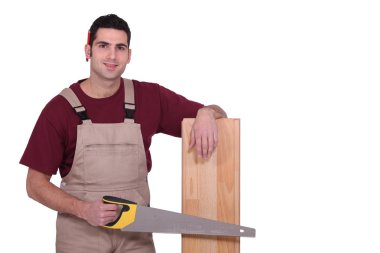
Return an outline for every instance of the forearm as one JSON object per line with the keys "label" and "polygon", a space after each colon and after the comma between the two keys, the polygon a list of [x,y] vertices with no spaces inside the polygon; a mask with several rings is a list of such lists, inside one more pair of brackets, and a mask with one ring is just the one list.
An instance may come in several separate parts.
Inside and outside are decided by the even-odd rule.
{"label": "forearm", "polygon": [[82,217],[82,210],[85,203],[78,199],[70,195],[50,182],[50,176],[49,176],[30,168],[28,172],[26,188],[29,197],[46,206],[61,213],[66,213],[74,215],[78,217]]}
{"label": "forearm", "polygon": [[222,108],[217,105],[209,105],[207,106],[206,106],[200,109],[201,110],[210,110],[212,113],[215,119],[223,118],[227,118],[227,114],[226,113]]}
{"label": "forearm", "polygon": [[65,213],[73,215],[83,219],[93,226],[103,226],[113,221],[117,216],[117,205],[103,203],[102,200],[98,200],[91,202],[82,201],[60,189],[50,182],[50,177],[36,170],[29,168],[26,185],[28,196],[46,206],[61,213]]}

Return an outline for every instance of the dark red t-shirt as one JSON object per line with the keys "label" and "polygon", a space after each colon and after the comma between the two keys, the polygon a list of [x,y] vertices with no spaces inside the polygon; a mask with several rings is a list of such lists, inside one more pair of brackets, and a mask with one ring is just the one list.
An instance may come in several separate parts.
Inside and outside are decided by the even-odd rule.
{"label": "dark red t-shirt", "polygon": [[[58,94],[46,105],[38,119],[26,148],[22,157],[20,163],[24,165],[37,170],[48,175],[56,174],[59,168],[61,176],[67,175],[71,168],[73,161],[75,151],[77,130],[77,125],[81,124],[81,121],[67,100]],[[134,116],[136,123],[140,124],[146,153],[147,163],[147,170],[150,171],[152,164],[149,148],[151,144],[151,139],[154,134],[159,133],[163,133],[177,137],[181,137],[181,122],[183,118],[194,118],[199,108],[204,106],[199,103],[191,101],[157,84],[137,81],[133,80],[134,87],[136,108]],[[110,97],[98,99],[92,98],[86,95],[82,90],[79,84],[84,80],[80,80],[70,86],[86,109],[88,115],[93,123],[119,123],[124,121],[125,114],[124,107],[124,87],[122,79],[120,87],[116,93]]]}

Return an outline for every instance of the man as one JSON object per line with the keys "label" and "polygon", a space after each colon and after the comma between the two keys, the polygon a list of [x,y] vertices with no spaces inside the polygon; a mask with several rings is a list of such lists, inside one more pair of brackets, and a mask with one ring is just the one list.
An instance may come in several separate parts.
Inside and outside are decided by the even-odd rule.
{"label": "man", "polygon": [[[151,168],[151,159],[149,149],[153,135],[159,132],[180,137],[181,122],[184,117],[196,117],[192,130],[190,148],[195,147],[199,156],[207,159],[213,151],[217,142],[217,132],[215,119],[225,117],[225,112],[217,105],[205,106],[187,99],[157,84],[129,80],[120,78],[131,59],[130,39],[131,35],[127,22],[115,15],[100,16],[92,25],[89,32],[89,40],[85,47],[86,60],[90,60],[90,77],[73,84],[51,100],[43,110],[36,124],[20,163],[29,167],[26,184],[28,195],[33,199],[58,212],[56,246],[57,252],[155,252],[151,233],[128,233],[101,227],[117,218],[117,205],[102,203],[101,198],[106,194],[131,200],[141,205],[149,205],[150,199],[147,175]],[[59,170],[62,178],[60,189],[50,182],[51,176]]]}

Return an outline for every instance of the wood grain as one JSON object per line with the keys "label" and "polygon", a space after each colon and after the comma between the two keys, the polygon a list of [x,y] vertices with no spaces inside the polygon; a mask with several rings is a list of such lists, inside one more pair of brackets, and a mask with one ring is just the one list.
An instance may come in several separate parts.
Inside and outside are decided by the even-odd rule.
{"label": "wood grain", "polygon": [[[184,119],[182,123],[182,212],[188,214],[221,221],[236,224],[240,224],[240,119],[218,119],[217,122],[219,141],[216,150],[207,161],[197,157],[195,149],[189,150],[188,148],[190,141],[190,132],[194,119]],[[214,236],[192,236],[184,235],[182,238],[182,253],[204,252],[211,253],[240,253],[240,242],[239,238]]]}

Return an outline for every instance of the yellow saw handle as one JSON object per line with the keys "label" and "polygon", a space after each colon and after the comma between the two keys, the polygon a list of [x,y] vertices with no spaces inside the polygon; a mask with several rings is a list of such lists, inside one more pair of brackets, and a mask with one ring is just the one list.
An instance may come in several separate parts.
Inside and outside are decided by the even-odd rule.
{"label": "yellow saw handle", "polygon": [[137,203],[127,200],[124,199],[111,196],[103,196],[103,202],[109,204],[114,204],[123,206],[118,217],[115,221],[112,222],[105,225],[104,227],[108,228],[117,229],[121,229],[135,221],[136,212],[137,208]]}

